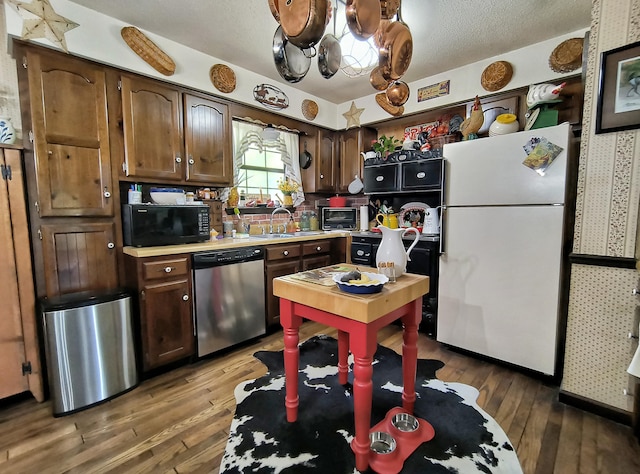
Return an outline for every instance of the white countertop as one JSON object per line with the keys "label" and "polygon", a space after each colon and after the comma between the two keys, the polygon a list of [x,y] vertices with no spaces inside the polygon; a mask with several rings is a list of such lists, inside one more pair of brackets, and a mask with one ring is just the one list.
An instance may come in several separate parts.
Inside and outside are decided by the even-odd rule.
{"label": "white countertop", "polygon": [[240,237],[216,239],[211,241],[191,244],[172,245],[148,247],[133,247],[129,246],[123,247],[123,253],[135,257],[148,257],[179,254],[200,252],[205,251],[220,250],[254,246],[279,244],[291,242],[311,241],[322,239],[328,239],[351,236],[349,232],[335,231],[325,232],[319,232],[307,233],[305,232],[293,234],[293,236],[277,237],[285,234],[274,234],[274,236],[245,235]]}

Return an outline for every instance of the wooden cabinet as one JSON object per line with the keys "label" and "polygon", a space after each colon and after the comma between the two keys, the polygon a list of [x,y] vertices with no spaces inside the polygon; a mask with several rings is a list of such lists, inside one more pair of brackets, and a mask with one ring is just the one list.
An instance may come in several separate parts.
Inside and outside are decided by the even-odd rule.
{"label": "wooden cabinet", "polygon": [[195,182],[228,185],[232,184],[233,177],[232,160],[231,120],[227,105],[222,103],[189,94],[184,94],[185,130],[185,151],[187,160],[186,173],[186,181]]}
{"label": "wooden cabinet", "polygon": [[44,396],[35,315],[35,299],[32,276],[32,268],[29,242],[27,217],[20,150],[0,147],[0,163],[3,179],[0,186],[0,248],[3,258],[0,268],[0,299],[2,303],[0,307],[0,399],[30,390],[38,401],[44,401]]}
{"label": "wooden cabinet", "polygon": [[275,327],[279,324],[279,298],[273,295],[273,279],[282,276],[299,272],[301,268],[300,255],[301,257],[301,247],[299,242],[276,245],[270,245],[265,248],[265,283],[267,304],[266,325],[267,329]]}
{"label": "wooden cabinet", "polygon": [[27,128],[31,122],[33,138],[35,169],[38,178],[35,184],[39,215],[43,217],[56,216],[113,216],[114,212],[112,175],[111,171],[107,111],[107,99],[104,67],[55,52],[26,49],[23,53],[22,61],[26,66],[27,98],[28,107],[23,112],[32,119],[24,122]]}
{"label": "wooden cabinet", "polygon": [[338,166],[338,178],[336,184],[336,192],[347,193],[349,184],[354,180],[356,175],[362,179],[364,161],[360,153],[370,149],[372,141],[376,139],[376,131],[368,128],[358,128],[344,131],[340,135],[339,143]]}
{"label": "wooden cabinet", "polygon": [[319,130],[318,135],[318,142],[316,156],[317,161],[316,166],[316,192],[333,192],[335,188],[336,171],[337,163],[337,133],[323,130]]}
{"label": "wooden cabinet", "polygon": [[304,271],[331,265],[331,240],[321,240],[313,242],[302,242],[302,271]]}
{"label": "wooden cabinet", "polygon": [[111,222],[78,222],[69,220],[63,223],[42,223],[39,230],[42,237],[42,248],[44,259],[43,271],[46,295],[58,295],[80,291],[113,289],[118,286],[117,263],[117,253],[115,241],[115,225]]}
{"label": "wooden cabinet", "polygon": [[109,125],[107,106],[110,96],[107,88],[109,68],[59,52],[31,45],[17,43],[14,51],[17,57],[23,121],[23,126],[33,137],[33,149],[24,150],[27,181],[33,262],[37,296],[52,297],[67,293],[88,290],[112,289],[118,286],[118,263],[117,250],[121,243],[120,229],[119,194],[113,190],[118,175],[111,165],[113,132]]}
{"label": "wooden cabinet", "polygon": [[121,80],[122,112],[124,137],[125,169],[126,175],[141,178],[181,180],[184,176],[182,147],[183,139],[181,98],[179,90],[158,82],[132,76],[122,75]]}
{"label": "wooden cabinet", "polygon": [[232,162],[231,121],[227,104],[193,94],[183,93],[176,88],[154,81],[124,74],[121,78],[125,162],[124,169],[126,176],[140,178],[220,185],[230,185],[233,177]]}
{"label": "wooden cabinet", "polygon": [[127,271],[127,285],[137,289],[139,302],[140,324],[140,338],[143,370],[148,371],[193,355],[195,348],[195,337],[192,318],[192,305],[191,256],[186,254],[160,257],[137,258],[126,255],[125,264]]}
{"label": "wooden cabinet", "polygon": [[[265,252],[266,257],[265,266],[267,309],[266,322],[267,328],[273,328],[279,326],[279,298],[273,295],[273,279],[282,276],[329,265],[333,263],[332,251],[334,247],[333,241],[342,239],[323,239],[318,241],[296,242],[267,246]],[[345,255],[335,257],[340,261],[344,261]]]}
{"label": "wooden cabinet", "polygon": [[364,161],[360,153],[370,149],[371,141],[376,138],[376,130],[368,128],[359,128],[342,132],[335,132],[322,129],[318,129],[316,135],[301,137],[299,149],[303,150],[305,142],[315,141],[315,154],[310,168],[302,171],[303,182],[305,191],[323,193],[347,193],[349,184],[354,180],[357,174],[362,180]]}

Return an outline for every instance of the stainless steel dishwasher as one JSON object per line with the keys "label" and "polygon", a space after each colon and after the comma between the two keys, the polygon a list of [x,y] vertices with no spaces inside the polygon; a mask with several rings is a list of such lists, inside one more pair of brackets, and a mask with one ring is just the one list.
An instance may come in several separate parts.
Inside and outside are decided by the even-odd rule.
{"label": "stainless steel dishwasher", "polygon": [[237,249],[195,253],[193,257],[194,287],[194,317],[197,334],[197,352],[200,357],[265,334],[266,330],[265,309],[264,262],[264,249],[260,247],[246,247]]}

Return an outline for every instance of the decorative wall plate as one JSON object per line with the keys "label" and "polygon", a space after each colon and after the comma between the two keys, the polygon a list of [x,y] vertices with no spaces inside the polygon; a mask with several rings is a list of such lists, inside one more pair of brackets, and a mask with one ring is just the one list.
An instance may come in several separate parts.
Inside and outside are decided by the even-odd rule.
{"label": "decorative wall plate", "polygon": [[267,84],[258,84],[253,91],[254,99],[263,105],[268,108],[280,110],[289,107],[289,100],[285,93],[275,86]]}

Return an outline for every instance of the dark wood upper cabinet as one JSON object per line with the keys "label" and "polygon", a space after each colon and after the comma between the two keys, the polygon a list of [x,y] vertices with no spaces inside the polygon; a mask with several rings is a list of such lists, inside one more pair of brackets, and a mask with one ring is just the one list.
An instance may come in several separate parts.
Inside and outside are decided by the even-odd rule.
{"label": "dark wood upper cabinet", "polygon": [[232,184],[233,175],[232,162],[231,122],[227,105],[222,103],[188,94],[184,94],[185,134],[185,148],[187,161],[186,172],[186,181],[226,185]]}
{"label": "dark wood upper cabinet", "polygon": [[105,70],[98,65],[54,52],[25,50],[23,60],[27,70],[29,105],[33,135],[38,209],[40,216],[112,216],[114,212],[107,111],[107,99],[105,81]]}
{"label": "dark wood upper cabinet", "polygon": [[376,139],[376,130],[362,127],[345,131],[340,134],[339,151],[339,172],[336,192],[344,193],[348,192],[348,185],[354,180],[356,175],[362,179],[363,175],[363,167],[364,161],[360,153],[370,149],[372,140]]}
{"label": "dark wood upper cabinet", "polygon": [[158,82],[131,76],[123,75],[121,79],[122,110],[125,162],[125,175],[133,177],[181,180],[184,175],[181,103],[181,96],[178,90]]}
{"label": "dark wood upper cabinet", "polygon": [[333,192],[335,188],[336,171],[337,163],[337,133],[323,130],[318,131],[318,144],[316,172],[316,191],[321,192]]}

